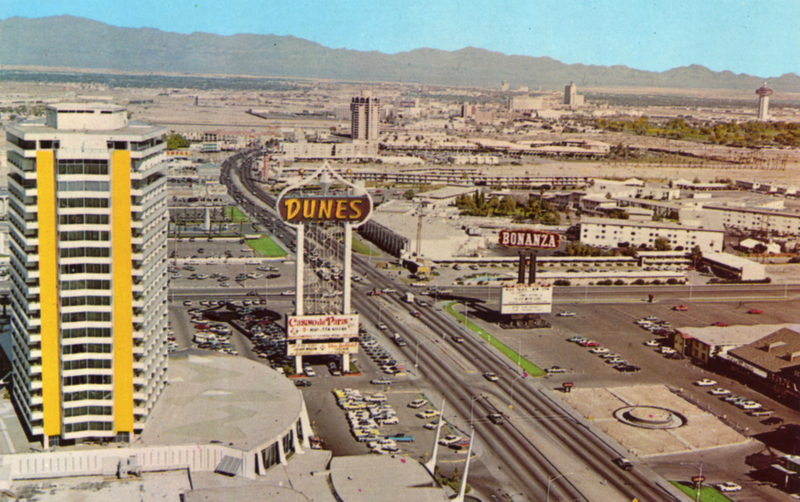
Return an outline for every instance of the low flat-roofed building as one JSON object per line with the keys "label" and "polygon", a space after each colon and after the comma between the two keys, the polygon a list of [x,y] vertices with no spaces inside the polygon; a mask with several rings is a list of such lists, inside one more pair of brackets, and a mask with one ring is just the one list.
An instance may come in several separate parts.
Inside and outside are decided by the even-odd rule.
{"label": "low flat-roofed building", "polygon": [[708,253],[704,250],[703,259],[703,263],[711,267],[714,271],[720,275],[727,276],[742,281],[760,281],[766,279],[766,266],[751,260],[727,253],[716,252]]}
{"label": "low flat-roofed building", "polygon": [[800,402],[800,332],[787,328],[782,328],[760,339],[729,351],[726,360],[732,363],[732,367],[748,375],[764,381],[774,395],[780,399],[788,399],[796,405]]}
{"label": "low flat-roofed building", "polygon": [[585,244],[596,246],[616,247],[621,243],[626,242],[631,246],[638,247],[642,245],[653,246],[659,237],[665,238],[673,249],[679,246],[688,251],[698,245],[703,252],[722,251],[724,232],[717,230],[708,230],[701,228],[694,228],[672,223],[623,220],[606,218],[583,218],[580,223],[580,241]]}
{"label": "low flat-roofed building", "polygon": [[725,355],[731,350],[754,342],[769,334],[785,328],[796,330],[800,329],[797,324],[781,324],[773,325],[760,324],[756,325],[740,325],[724,326],[686,327],[678,328],[673,336],[673,345],[678,337],[682,338],[685,345],[683,354],[701,362],[708,363],[715,356]]}
{"label": "low flat-roofed building", "polygon": [[332,485],[338,501],[347,502],[403,502],[407,501],[424,502],[441,502],[449,500],[445,491],[440,487],[422,464],[410,458],[399,456],[358,455],[332,458],[330,468]]}
{"label": "low flat-roofed building", "polygon": [[447,186],[439,189],[420,193],[414,197],[414,201],[416,202],[435,207],[452,205],[459,198],[466,195],[471,195],[480,190],[480,188],[472,186],[471,187],[455,186]]}

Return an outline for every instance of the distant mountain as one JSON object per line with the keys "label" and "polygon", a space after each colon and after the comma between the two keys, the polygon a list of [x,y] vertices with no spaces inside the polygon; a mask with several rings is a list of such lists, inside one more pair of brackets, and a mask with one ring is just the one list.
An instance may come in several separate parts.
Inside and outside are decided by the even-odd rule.
{"label": "distant mountain", "polygon": [[[0,21],[0,64],[158,72],[162,71],[215,74],[237,74],[258,76],[328,78],[334,80],[409,82],[438,85],[497,87],[503,79],[513,87],[524,86],[558,89],[573,80],[579,87],[635,87],[755,89],[768,79],[727,71],[715,72],[696,64],[659,73],[637,70],[622,66],[568,65],[547,57],[512,56],[471,47],[451,52],[425,48],[390,55],[374,51],[367,52],[343,49],[331,49],[316,43],[290,36],[246,35],[221,36],[207,33],[177,34],[146,28],[138,29],[120,28],[83,18],[62,16],[31,19],[15,17]],[[794,73],[768,78],[770,87],[780,92],[800,92],[800,77]]]}

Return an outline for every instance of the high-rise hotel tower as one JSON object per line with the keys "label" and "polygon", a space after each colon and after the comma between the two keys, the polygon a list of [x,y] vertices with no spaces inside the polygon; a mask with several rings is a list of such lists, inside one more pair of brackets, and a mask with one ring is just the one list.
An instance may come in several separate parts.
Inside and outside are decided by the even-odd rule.
{"label": "high-rise hotel tower", "polygon": [[128,120],[126,108],[107,104],[60,104],[47,106],[45,118],[7,125],[9,210],[12,290],[11,328],[13,340],[13,398],[31,435],[41,439],[45,447],[87,440],[130,442],[138,434],[167,382],[167,288],[166,265],[168,219],[164,160],[165,128]]}

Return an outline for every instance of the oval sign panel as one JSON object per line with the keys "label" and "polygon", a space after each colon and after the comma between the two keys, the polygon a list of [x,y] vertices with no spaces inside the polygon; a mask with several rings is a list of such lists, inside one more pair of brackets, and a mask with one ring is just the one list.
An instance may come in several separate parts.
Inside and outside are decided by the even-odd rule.
{"label": "oval sign panel", "polygon": [[509,247],[536,248],[539,249],[557,249],[560,245],[560,235],[555,233],[530,230],[501,230],[499,233],[499,244]]}
{"label": "oval sign panel", "polygon": [[371,210],[370,199],[366,196],[345,196],[335,197],[314,196],[308,197],[285,196],[279,200],[277,205],[281,219],[287,223],[326,222],[358,223],[366,220],[370,214]]}

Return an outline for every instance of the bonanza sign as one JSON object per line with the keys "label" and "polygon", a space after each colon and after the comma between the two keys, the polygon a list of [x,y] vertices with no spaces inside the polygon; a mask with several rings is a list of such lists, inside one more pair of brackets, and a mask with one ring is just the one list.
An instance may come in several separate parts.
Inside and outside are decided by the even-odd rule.
{"label": "bonanza sign", "polygon": [[278,200],[277,208],[281,218],[285,223],[296,224],[310,222],[327,222],[360,223],[365,221],[371,213],[371,206],[370,199],[364,194],[363,196],[312,196],[308,197],[292,196],[285,196]]}
{"label": "bonanza sign", "polygon": [[555,233],[530,230],[501,230],[499,233],[499,242],[502,246],[544,249],[557,249],[560,245],[560,235]]}
{"label": "bonanza sign", "polygon": [[330,315],[287,316],[287,339],[291,340],[298,339],[321,339],[354,338],[358,337],[359,316],[357,314],[347,315]]}

